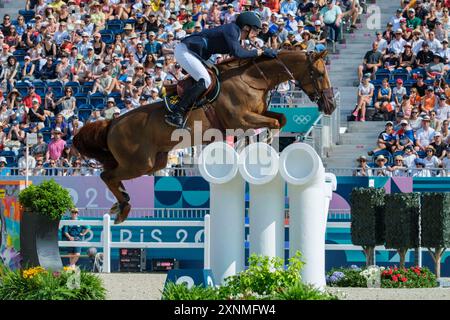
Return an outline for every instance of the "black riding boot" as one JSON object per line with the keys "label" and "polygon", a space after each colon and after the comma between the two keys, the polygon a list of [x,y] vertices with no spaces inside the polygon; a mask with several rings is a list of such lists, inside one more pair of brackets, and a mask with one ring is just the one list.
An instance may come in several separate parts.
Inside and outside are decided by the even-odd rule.
{"label": "black riding boot", "polygon": [[205,79],[201,79],[187,90],[185,92],[182,97],[180,101],[175,107],[172,113],[165,115],[165,122],[170,125],[178,128],[182,128],[184,123],[184,118],[186,113],[197,100],[205,91],[207,89],[205,85]]}

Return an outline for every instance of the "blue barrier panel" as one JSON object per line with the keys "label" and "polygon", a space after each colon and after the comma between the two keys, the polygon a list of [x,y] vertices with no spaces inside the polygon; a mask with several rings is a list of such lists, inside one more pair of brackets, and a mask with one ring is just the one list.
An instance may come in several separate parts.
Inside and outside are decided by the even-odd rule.
{"label": "blue barrier panel", "polygon": [[304,133],[308,131],[319,116],[320,114],[317,107],[299,107],[297,108],[271,108],[270,111],[282,113],[286,116],[287,121],[286,125],[282,130],[283,132],[287,132]]}

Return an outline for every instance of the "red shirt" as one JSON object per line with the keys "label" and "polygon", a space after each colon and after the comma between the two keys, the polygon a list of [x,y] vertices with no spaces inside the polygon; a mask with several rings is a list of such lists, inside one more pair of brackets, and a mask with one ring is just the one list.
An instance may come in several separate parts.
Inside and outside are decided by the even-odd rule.
{"label": "red shirt", "polygon": [[24,98],[23,101],[25,105],[29,108],[33,107],[32,106],[32,101],[35,97],[39,102],[39,106],[40,105],[42,104],[42,100],[41,98],[38,94],[34,93],[33,95],[29,95]]}

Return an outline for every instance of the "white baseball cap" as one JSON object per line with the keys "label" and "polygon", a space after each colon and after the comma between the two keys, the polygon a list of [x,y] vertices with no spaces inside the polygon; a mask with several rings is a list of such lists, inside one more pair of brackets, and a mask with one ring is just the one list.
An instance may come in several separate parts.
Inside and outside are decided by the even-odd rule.
{"label": "white baseball cap", "polygon": [[5,157],[3,156],[1,156],[0,159],[0,163],[3,162],[6,164],[7,164],[7,161]]}

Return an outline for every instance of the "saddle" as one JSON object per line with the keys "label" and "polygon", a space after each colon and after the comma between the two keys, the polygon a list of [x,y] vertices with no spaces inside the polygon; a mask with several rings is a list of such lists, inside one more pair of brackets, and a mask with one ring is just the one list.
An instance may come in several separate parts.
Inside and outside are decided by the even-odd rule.
{"label": "saddle", "polygon": [[[164,99],[165,105],[169,112],[173,112],[172,111],[174,107],[180,100],[183,95],[187,91],[191,88],[195,81],[191,76],[190,76],[185,79],[180,81],[176,84],[164,85],[165,93]],[[204,93],[199,99],[191,108],[191,110],[196,109],[211,103],[216,100],[220,92],[219,71],[216,66],[204,63],[211,78],[211,84]]]}

